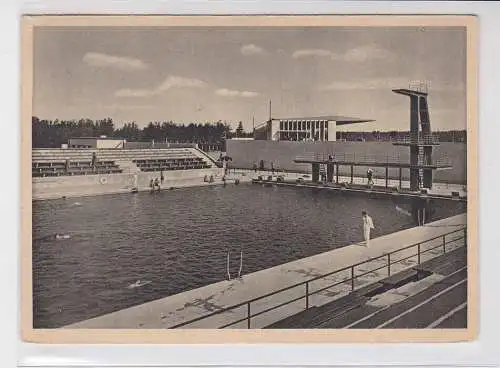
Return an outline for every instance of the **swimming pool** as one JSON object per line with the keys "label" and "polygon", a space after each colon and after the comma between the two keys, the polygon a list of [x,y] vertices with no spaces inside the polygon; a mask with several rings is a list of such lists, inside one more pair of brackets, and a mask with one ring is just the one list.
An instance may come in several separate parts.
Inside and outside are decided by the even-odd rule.
{"label": "swimming pool", "polygon": [[[187,188],[151,194],[147,193],[129,194],[33,202],[33,242],[34,328],[54,328],[220,281],[226,278],[226,258],[229,250],[231,274],[236,275],[238,271],[240,250],[244,252],[243,274],[249,273],[361,241],[361,210],[365,209],[372,215],[376,228],[372,236],[379,236],[413,226],[413,219],[396,209],[396,203],[389,198],[370,198],[365,195],[304,188],[284,187],[265,187],[258,185],[243,184],[221,187]],[[449,201],[434,201],[434,220],[466,211],[464,203]],[[55,234],[66,235],[57,239]]]}

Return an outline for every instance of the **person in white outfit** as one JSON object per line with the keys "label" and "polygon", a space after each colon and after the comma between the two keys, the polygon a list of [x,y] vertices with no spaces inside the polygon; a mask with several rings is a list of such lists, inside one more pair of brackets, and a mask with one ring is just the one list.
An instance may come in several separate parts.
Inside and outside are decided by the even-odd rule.
{"label": "person in white outfit", "polygon": [[371,229],[374,229],[374,226],[372,218],[368,215],[366,211],[362,211],[363,225],[363,229],[365,244],[366,247],[368,247],[370,242],[370,235]]}

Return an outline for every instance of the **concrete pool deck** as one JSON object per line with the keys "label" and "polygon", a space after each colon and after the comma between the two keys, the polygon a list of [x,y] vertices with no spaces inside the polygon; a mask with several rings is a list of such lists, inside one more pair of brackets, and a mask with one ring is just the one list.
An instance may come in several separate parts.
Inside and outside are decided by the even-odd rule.
{"label": "concrete pool deck", "polygon": [[[440,237],[422,245],[421,251],[443,244],[442,235],[467,227],[466,213],[423,225],[372,239],[369,249],[359,244],[354,244],[245,275],[238,279],[227,280],[160,299],[63,327],[65,329],[164,329],[217,311],[313,278],[384,254],[395,250],[433,238]],[[251,319],[251,328],[261,328],[289,316],[304,310],[304,298]],[[216,315],[185,326],[182,328],[218,328],[247,316],[247,305]],[[253,314],[305,294],[303,285],[258,301],[251,304]],[[309,306],[319,306],[339,298],[350,292],[351,282],[327,289],[309,297]],[[347,279],[350,275],[350,269],[311,283],[309,292]],[[355,280],[357,288],[379,280],[387,276],[387,270],[383,269],[365,275]],[[464,244],[463,231],[446,236],[446,252]],[[358,275],[382,266],[386,263],[386,257],[363,264],[356,269],[355,274]],[[416,256],[391,266],[392,274],[413,266],[417,263]],[[421,255],[422,262],[443,253],[440,247]],[[402,259],[416,253],[416,247],[398,253],[397,259]],[[233,328],[247,328],[247,320],[231,326]]]}
{"label": "concrete pool deck", "polygon": [[[434,182],[432,189],[428,190],[429,195],[436,195],[451,196],[452,192],[458,192],[460,197],[466,197],[467,195],[466,186],[461,184],[444,183]],[[256,171],[236,169],[234,174],[232,169],[228,175],[228,177],[237,178],[242,182],[250,182],[260,176],[266,177],[272,173],[265,171]],[[295,180],[305,175],[309,175],[309,178],[304,181],[309,184],[312,180],[310,179],[311,174],[286,172],[288,173],[276,173],[272,176],[283,175],[286,180]],[[358,185],[367,185],[367,180],[365,177],[353,176],[353,184]],[[399,179],[388,179],[388,187],[399,187]],[[373,178],[374,184],[376,186],[385,187],[385,179]],[[342,182],[350,183],[351,178],[347,176],[339,176],[339,183],[344,183]],[[402,189],[410,189],[410,184],[409,180],[402,180],[401,183]]]}
{"label": "concrete pool deck", "polygon": [[[132,194],[132,187],[127,184],[120,184],[120,177],[128,177],[128,174],[115,174],[107,175],[110,181],[116,181],[117,183],[107,183],[110,185],[102,185],[91,182],[99,178],[90,175],[82,179],[81,176],[49,178],[42,178],[46,181],[41,183],[39,179],[32,180],[32,201],[38,201],[68,198],[89,197],[113,194]],[[215,180],[213,183],[205,182],[201,176],[191,178],[171,180],[167,179],[162,185],[162,191],[167,191],[171,188],[177,189],[184,188],[212,186],[216,185],[220,186],[224,185],[222,178],[225,175],[221,172],[214,176]],[[247,183],[261,175],[265,177],[272,174],[267,171],[257,171],[257,173],[251,170],[231,169],[226,176],[227,180],[227,184],[233,184],[236,179],[243,183]],[[433,188],[427,193],[438,195],[451,196],[452,191],[459,192],[460,197],[465,197],[467,194],[464,185],[443,183],[434,183]],[[297,173],[287,172],[287,173],[278,173],[285,176],[286,180],[293,181],[307,174],[303,173]],[[137,192],[150,192],[149,181],[137,187]],[[353,179],[353,184],[360,185],[366,184],[366,178],[354,176]],[[381,187],[385,185],[385,179],[380,179],[374,178],[374,184]],[[388,184],[391,187],[399,186],[399,180],[389,179]],[[64,187],[50,182],[55,180],[58,181],[69,181]],[[339,176],[339,182],[350,182],[350,177],[343,176]],[[402,180],[402,189],[409,188],[409,181]],[[79,183],[84,179],[90,182]],[[306,179],[306,183],[310,183],[310,179]],[[274,176],[279,175],[276,172]]]}

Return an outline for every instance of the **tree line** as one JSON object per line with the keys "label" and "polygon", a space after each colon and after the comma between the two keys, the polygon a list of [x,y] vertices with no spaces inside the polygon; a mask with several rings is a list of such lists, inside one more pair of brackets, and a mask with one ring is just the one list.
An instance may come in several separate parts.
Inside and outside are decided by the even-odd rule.
{"label": "tree line", "polygon": [[[118,129],[111,118],[106,118],[99,120],[84,119],[76,120],[42,120],[37,117],[32,117],[32,147],[37,148],[57,148],[66,143],[73,137],[97,137],[102,136],[122,138],[130,142],[139,141],[149,141],[179,143],[197,143],[203,145],[223,146],[226,139],[252,137],[254,132],[246,132],[243,128],[242,122],[238,122],[237,127],[234,131],[229,123],[220,121],[202,123],[178,124],[172,121],[158,122],[151,122],[141,129],[135,122],[126,123]],[[391,131],[387,132],[374,131],[372,132],[337,132],[337,140],[360,141],[390,141],[408,134],[408,132]],[[466,142],[466,130],[433,132],[441,142]]]}
{"label": "tree line", "polygon": [[182,124],[177,124],[172,121],[162,122],[151,122],[141,129],[135,122],[126,123],[121,128],[116,128],[112,119],[108,118],[94,121],[90,119],[70,120],[43,120],[33,116],[32,121],[32,146],[36,148],[55,148],[59,147],[73,137],[98,137],[103,136],[121,138],[131,142],[136,141],[149,141],[179,143],[194,143],[210,145],[223,145],[226,139],[237,137],[253,137],[253,132],[245,132],[240,121],[234,132],[231,125],[226,122],[219,121],[215,122]]}

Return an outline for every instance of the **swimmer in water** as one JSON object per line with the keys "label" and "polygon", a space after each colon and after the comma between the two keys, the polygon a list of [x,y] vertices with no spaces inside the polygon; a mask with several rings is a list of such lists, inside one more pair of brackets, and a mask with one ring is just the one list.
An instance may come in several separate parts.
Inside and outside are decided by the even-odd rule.
{"label": "swimmer in water", "polygon": [[394,207],[397,209],[395,210],[407,216],[411,216],[411,213],[410,213],[402,208],[398,206]]}
{"label": "swimmer in water", "polygon": [[144,281],[138,280],[134,283],[129,285],[128,288],[131,288],[129,289],[140,287],[145,285],[151,283],[151,281]]}
{"label": "swimmer in water", "polygon": [[66,234],[56,234],[55,237],[58,240],[70,239],[70,235]]}

